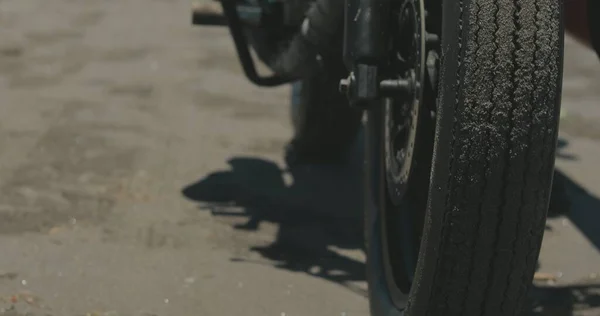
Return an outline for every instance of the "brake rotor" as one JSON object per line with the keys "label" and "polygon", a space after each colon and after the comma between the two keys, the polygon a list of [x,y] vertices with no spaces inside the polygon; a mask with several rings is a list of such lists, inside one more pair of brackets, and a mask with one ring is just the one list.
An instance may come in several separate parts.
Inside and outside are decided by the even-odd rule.
{"label": "brake rotor", "polygon": [[400,205],[406,190],[414,163],[414,158],[418,119],[420,108],[423,102],[423,87],[425,87],[426,51],[425,9],[423,0],[404,0],[398,12],[397,22],[399,31],[392,44],[394,55],[391,64],[395,76],[399,79],[411,80],[413,89],[409,92],[403,95],[387,99],[384,105],[384,135],[386,178],[390,198],[394,205]]}

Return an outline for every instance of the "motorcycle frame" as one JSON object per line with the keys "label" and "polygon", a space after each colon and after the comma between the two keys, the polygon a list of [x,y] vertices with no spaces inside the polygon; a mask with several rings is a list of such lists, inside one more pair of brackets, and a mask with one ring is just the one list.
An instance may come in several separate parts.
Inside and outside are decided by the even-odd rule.
{"label": "motorcycle frame", "polygon": [[192,12],[192,24],[196,25],[211,26],[228,26],[231,36],[233,40],[240,64],[247,79],[258,86],[265,87],[273,87],[289,83],[294,80],[280,75],[262,76],[258,73],[256,65],[250,51],[249,45],[244,32],[244,24],[257,25],[261,23],[262,11],[260,7],[240,6],[236,0],[220,0],[222,10],[218,10],[213,6],[207,6],[194,8]]}
{"label": "motorcycle frame", "polygon": [[[343,59],[350,75],[346,81],[341,84],[341,89],[345,91],[353,102],[371,101],[379,97],[379,92],[382,86],[381,74],[382,64],[388,58],[386,48],[389,37],[390,10],[391,0],[336,0],[345,2]],[[260,4],[253,6],[244,5],[243,0],[212,0],[215,5],[220,2],[221,10],[216,10],[214,5],[196,8],[192,12],[192,24],[210,26],[228,26],[233,39],[238,57],[244,73],[248,80],[261,87],[274,87],[292,82],[297,79],[279,75],[261,76],[258,72],[244,32],[244,25],[259,25],[263,22],[261,6],[281,0],[245,0]],[[600,22],[592,19],[593,14],[600,10],[597,0],[571,0],[565,5],[566,13],[566,30],[582,42],[600,54]]]}
{"label": "motorcycle frame", "polygon": [[[379,89],[380,73],[380,66],[387,58],[386,44],[389,35],[388,31],[390,0],[345,0],[345,6],[343,58],[351,77],[355,79],[349,98],[359,100],[367,100],[375,98]],[[237,54],[244,73],[248,80],[261,87],[273,87],[293,82],[296,79],[278,75],[262,76],[258,73],[255,61],[252,57],[247,39],[244,33],[245,24],[260,24],[262,20],[262,12],[261,7],[249,7],[236,0],[221,0],[221,12],[213,7],[207,6],[195,8],[192,15],[192,25],[227,26],[233,39]],[[261,4],[267,3],[271,0],[259,0]]]}

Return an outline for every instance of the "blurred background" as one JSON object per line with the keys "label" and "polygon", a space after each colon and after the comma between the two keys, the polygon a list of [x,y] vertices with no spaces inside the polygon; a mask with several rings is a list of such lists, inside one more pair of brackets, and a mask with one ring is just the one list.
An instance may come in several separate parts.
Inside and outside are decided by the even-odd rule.
{"label": "blurred background", "polygon": [[[25,316],[275,315],[280,316],[315,315],[368,316],[362,247],[360,141],[348,165],[286,169],[282,159],[283,147],[291,136],[289,113],[290,88],[258,89],[244,79],[226,29],[191,27],[190,2],[179,0],[0,0],[0,315]],[[549,222],[538,272],[524,315],[600,315],[600,167],[600,62],[595,54],[567,38],[561,133],[557,178],[565,183],[571,203],[556,211]]]}

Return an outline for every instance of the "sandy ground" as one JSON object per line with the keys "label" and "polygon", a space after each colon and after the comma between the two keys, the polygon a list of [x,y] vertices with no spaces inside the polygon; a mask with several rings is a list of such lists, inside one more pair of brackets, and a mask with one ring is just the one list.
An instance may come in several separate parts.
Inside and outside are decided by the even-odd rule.
{"label": "sandy ground", "polygon": [[[198,29],[189,25],[189,2],[178,0],[0,0],[0,261],[0,315],[64,316],[265,315],[292,316],[367,315],[360,224],[360,155],[346,166],[285,170],[282,161],[282,147],[291,135],[289,120],[289,87],[265,90],[254,87],[241,75],[230,39],[224,29]],[[600,231],[594,227],[600,220],[600,170],[594,162],[600,161],[600,107],[595,103],[600,93],[600,65],[594,55],[568,40],[563,129],[558,164],[574,200],[571,214],[550,220],[539,271],[562,276],[533,290],[530,315],[600,315],[600,280],[594,280],[600,271]]]}

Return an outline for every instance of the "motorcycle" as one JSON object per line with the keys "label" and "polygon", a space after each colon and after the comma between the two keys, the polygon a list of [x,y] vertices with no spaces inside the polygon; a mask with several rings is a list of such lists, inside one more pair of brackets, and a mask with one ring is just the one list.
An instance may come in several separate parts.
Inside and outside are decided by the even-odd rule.
{"label": "motorcycle", "polygon": [[[295,136],[288,150],[288,164],[339,161],[356,139],[359,129],[365,125],[365,234],[370,307],[372,315],[461,315],[518,315],[534,275],[544,232],[553,176],[561,97],[564,36],[563,0],[222,0],[197,7],[192,11],[194,25],[228,25],[244,73],[251,82],[264,87],[293,83],[298,99],[291,111]],[[259,75],[251,50],[274,74]]]}

